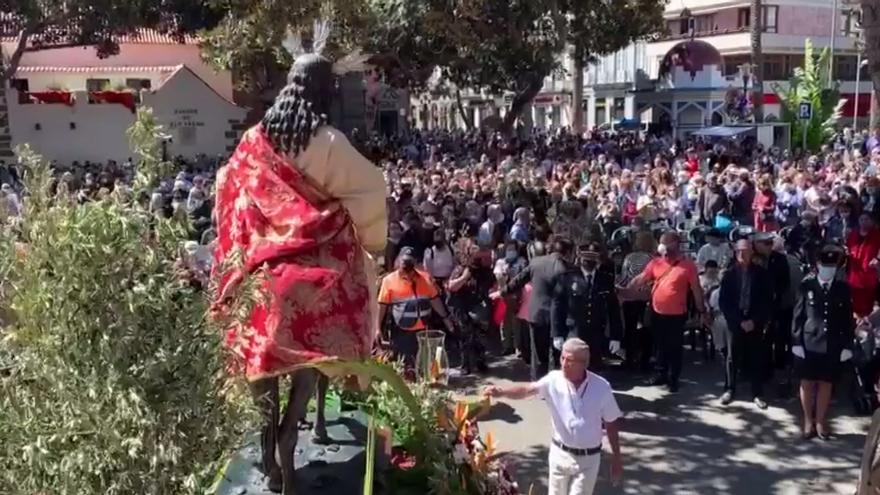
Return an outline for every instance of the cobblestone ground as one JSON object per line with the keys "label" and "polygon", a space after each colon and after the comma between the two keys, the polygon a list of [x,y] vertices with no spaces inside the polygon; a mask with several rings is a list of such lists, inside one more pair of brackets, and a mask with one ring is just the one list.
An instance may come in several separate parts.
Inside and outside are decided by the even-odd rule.
{"label": "cobblestone ground", "polygon": [[[604,465],[596,494],[714,494],[758,495],[773,494],[854,494],[860,455],[870,418],[854,416],[851,404],[842,393],[835,400],[832,410],[834,438],[827,442],[817,440],[805,441],[800,438],[800,407],[796,398],[782,399],[768,395],[769,409],[758,410],[745,395],[727,407],[721,406],[717,399],[724,381],[720,362],[701,363],[696,353],[686,352],[686,365],[679,394],[670,394],[663,388],[643,385],[644,377],[611,368],[603,375],[612,382],[619,405],[625,414],[622,430],[622,446],[625,458],[625,480],[618,486],[611,486],[607,479],[607,461]],[[481,430],[493,432],[501,450],[507,452],[516,465],[516,474],[522,493],[545,494],[548,447],[551,429],[545,405],[539,398],[520,401],[505,401],[497,404],[481,424]],[[461,395],[476,395],[481,387],[490,384],[504,385],[528,379],[528,369],[515,358],[495,361],[487,378],[462,378],[453,384]]]}

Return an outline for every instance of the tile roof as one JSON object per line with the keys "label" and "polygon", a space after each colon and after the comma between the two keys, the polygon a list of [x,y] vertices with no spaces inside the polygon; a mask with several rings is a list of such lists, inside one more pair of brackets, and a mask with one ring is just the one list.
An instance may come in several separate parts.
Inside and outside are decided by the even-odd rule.
{"label": "tile roof", "polygon": [[[184,36],[181,40],[169,34],[165,34],[153,29],[139,29],[125,35],[118,35],[113,37],[114,41],[120,44],[134,44],[173,45],[185,44],[188,45],[197,45],[199,41],[198,37],[190,35]],[[13,33],[3,29],[1,18],[0,21],[0,42],[14,42],[18,39]],[[51,48],[50,44],[47,48]]]}
{"label": "tile roof", "polygon": [[63,73],[105,73],[128,72],[158,72],[167,73],[173,72],[179,69],[182,65],[172,65],[164,66],[19,66],[16,73],[50,73],[54,72]]}

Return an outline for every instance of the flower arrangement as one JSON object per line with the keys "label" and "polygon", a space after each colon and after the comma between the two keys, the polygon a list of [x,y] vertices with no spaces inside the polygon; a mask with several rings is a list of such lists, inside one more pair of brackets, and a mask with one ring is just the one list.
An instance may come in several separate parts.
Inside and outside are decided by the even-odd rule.
{"label": "flower arrangement", "polygon": [[[517,495],[518,486],[509,473],[505,464],[497,454],[497,446],[491,431],[481,438],[476,418],[479,414],[474,416],[470,415],[471,405],[461,402],[457,402],[451,412],[451,418],[448,409],[441,409],[437,415],[437,424],[439,432],[443,438],[443,445],[447,447],[452,461],[446,463],[445,469],[439,470],[438,475],[432,478],[433,488],[440,486],[456,486],[460,491],[450,491],[445,493],[473,493],[499,495]],[[487,410],[491,405],[488,399],[478,404],[481,410]]]}
{"label": "flower arrangement", "polygon": [[[516,495],[518,490],[502,458],[497,455],[497,445],[491,433],[481,436],[476,420],[492,406],[488,399],[471,403],[452,400],[448,394],[432,386],[430,380],[419,383],[407,383],[408,394],[401,394],[399,386],[388,382],[374,382],[367,391],[358,397],[350,397],[374,418],[376,428],[386,428],[392,432],[393,440],[389,470],[385,473],[386,483],[390,493],[401,494],[474,495]],[[374,366],[392,367],[400,372],[402,368],[398,362],[389,364],[386,357],[378,357]]]}

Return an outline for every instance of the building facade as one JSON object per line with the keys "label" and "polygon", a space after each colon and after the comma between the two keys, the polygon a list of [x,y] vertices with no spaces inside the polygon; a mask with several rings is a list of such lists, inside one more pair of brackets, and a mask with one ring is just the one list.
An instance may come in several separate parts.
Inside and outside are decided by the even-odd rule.
{"label": "building facade", "polygon": [[[719,124],[718,102],[748,85],[751,58],[750,25],[750,0],[673,0],[666,5],[665,16],[667,33],[660,38],[636,42],[587,66],[584,72],[583,124],[588,128],[610,125],[623,120],[678,126],[677,106],[689,104],[688,98],[702,106],[698,116],[693,107],[684,116],[684,126]],[[840,82],[841,95],[848,101],[843,111],[846,120],[857,116],[864,124],[869,114],[871,84],[865,66],[860,67],[857,51],[857,11],[852,2],[829,0],[763,0],[763,36],[764,118],[771,121],[780,118],[781,110],[778,99],[772,88],[776,84],[784,86],[795,68],[803,65],[805,40],[810,39],[816,50],[833,46],[833,77]],[[426,97],[414,102],[417,127],[463,128],[465,119],[478,126],[488,117],[504,115],[512,96],[477,94],[463,91],[460,110],[456,100],[448,96]],[[572,125],[572,79],[564,75],[552,75],[547,78],[541,92],[520,119],[527,126],[548,128]],[[672,51],[682,49],[681,43],[692,40],[702,42],[714,48],[707,56],[716,64],[702,79],[707,85],[702,87],[693,83],[671,85],[660,79],[662,62]],[[674,90],[679,93],[674,104],[666,97],[666,111],[658,107],[656,94]],[[567,53],[560,58],[561,67],[571,68]]]}
{"label": "building facade", "polygon": [[[721,57],[719,69],[724,80],[703,89],[730,92],[748,85],[751,57],[750,27],[751,13],[749,0],[677,0],[668,4],[665,12],[668,34],[660,39],[635,43],[618,52],[604,57],[587,69],[585,76],[585,124],[590,127],[611,123],[621,119],[632,119],[644,122],[658,122],[664,115],[655,111],[648,93],[660,89],[657,84],[664,58],[677,46],[691,38],[712,45]],[[857,13],[852,7],[832,0],[765,0],[763,7],[763,33],[762,38],[765,120],[779,119],[781,111],[778,99],[771,88],[776,84],[785,86],[795,67],[803,66],[805,40],[810,39],[817,50],[827,47],[833,47],[833,77],[841,83],[841,95],[848,100],[844,110],[844,118],[867,118],[870,106],[870,82],[864,66],[858,76],[859,64],[857,49]],[[702,117],[703,125],[718,123],[718,116],[708,109]],[[837,8],[836,18],[833,14],[836,2]],[[696,117],[692,114],[687,124]],[[689,88],[694,92],[702,88]]]}
{"label": "building facade", "polygon": [[185,65],[180,65],[153,88],[136,93],[116,91],[59,91],[19,91],[13,87],[6,91],[6,101],[12,146],[29,144],[46,159],[68,164],[74,161],[103,163],[111,159],[121,163],[131,155],[127,130],[135,121],[137,108],[142,105],[152,109],[157,122],[161,124],[168,138],[162,145],[168,156],[182,156],[192,158],[203,154],[209,156],[225,156],[233,149],[246,126],[244,122],[246,110],[227,99]]}

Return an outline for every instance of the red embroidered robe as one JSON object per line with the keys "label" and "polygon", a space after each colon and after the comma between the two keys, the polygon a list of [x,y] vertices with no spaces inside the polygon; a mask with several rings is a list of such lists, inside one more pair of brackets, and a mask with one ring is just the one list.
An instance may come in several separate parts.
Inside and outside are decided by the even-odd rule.
{"label": "red embroidered robe", "polygon": [[369,354],[372,339],[369,318],[369,293],[362,251],[351,218],[340,202],[323,191],[286,158],[275,152],[258,125],[245,134],[229,162],[218,174],[215,211],[218,237],[214,258],[214,274],[220,283],[214,308],[222,312],[247,277],[258,274],[265,277],[260,284],[263,299],[255,305],[246,324],[233,326],[227,332],[227,344],[239,359],[249,381],[286,374],[305,363],[330,357],[361,358]]}

